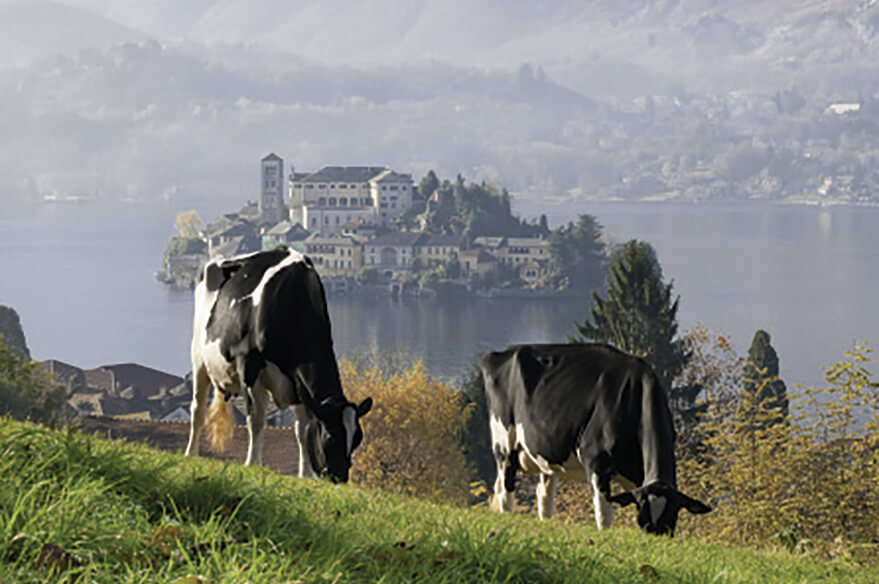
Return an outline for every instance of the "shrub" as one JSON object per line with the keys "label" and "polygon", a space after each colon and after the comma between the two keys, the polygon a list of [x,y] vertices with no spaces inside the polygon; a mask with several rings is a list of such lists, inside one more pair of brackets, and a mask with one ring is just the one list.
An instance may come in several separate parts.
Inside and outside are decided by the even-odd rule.
{"label": "shrub", "polygon": [[396,493],[460,504],[467,502],[470,472],[462,447],[462,437],[471,409],[463,405],[457,393],[441,379],[431,378],[420,360],[407,368],[394,367],[392,372],[375,365],[359,369],[350,361],[343,359],[339,366],[343,384],[352,402],[372,395],[375,404],[372,411],[361,420],[365,440],[356,452],[352,473],[352,481]]}

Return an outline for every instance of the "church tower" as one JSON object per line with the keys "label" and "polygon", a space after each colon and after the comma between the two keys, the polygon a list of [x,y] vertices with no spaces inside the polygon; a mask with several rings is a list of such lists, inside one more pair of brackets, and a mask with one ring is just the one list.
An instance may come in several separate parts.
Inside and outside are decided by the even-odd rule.
{"label": "church tower", "polygon": [[260,218],[261,222],[274,225],[286,218],[286,209],[284,203],[284,167],[283,160],[272,152],[261,160],[261,183],[259,205]]}

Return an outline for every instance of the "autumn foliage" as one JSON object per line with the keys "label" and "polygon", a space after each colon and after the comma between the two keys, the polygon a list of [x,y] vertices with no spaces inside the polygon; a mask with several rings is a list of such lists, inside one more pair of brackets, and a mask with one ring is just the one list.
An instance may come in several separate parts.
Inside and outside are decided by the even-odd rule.
{"label": "autumn foliage", "polygon": [[355,453],[355,459],[352,469],[352,481],[395,493],[460,504],[468,501],[471,471],[462,449],[462,436],[470,411],[454,388],[441,379],[430,377],[421,361],[407,367],[384,368],[380,363],[358,368],[352,361],[344,360],[339,364],[343,386],[352,402],[370,396],[375,400],[372,411],[361,420],[365,440]]}

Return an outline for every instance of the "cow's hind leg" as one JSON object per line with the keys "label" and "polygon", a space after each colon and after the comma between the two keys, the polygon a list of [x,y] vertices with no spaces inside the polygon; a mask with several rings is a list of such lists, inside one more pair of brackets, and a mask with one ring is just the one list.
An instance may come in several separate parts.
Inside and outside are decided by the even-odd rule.
{"label": "cow's hind leg", "polygon": [[538,507],[538,515],[541,520],[551,518],[555,512],[555,500],[558,483],[557,477],[550,475],[540,473],[536,490]]}
{"label": "cow's hind leg", "polygon": [[[599,530],[611,528],[614,519],[615,509],[611,503],[607,500],[607,494],[602,487],[600,478],[598,474],[590,471],[589,476],[593,494],[593,502],[596,521]],[[609,486],[605,486],[609,490]]]}
{"label": "cow's hind leg", "polygon": [[185,452],[185,456],[198,455],[199,451],[200,434],[205,422],[207,410],[207,399],[210,387],[210,380],[206,370],[203,364],[194,368],[192,377],[193,395],[190,410],[190,418],[191,416],[189,441]]}
{"label": "cow's hind leg", "polygon": [[492,497],[490,501],[490,508],[499,512],[512,512],[514,504],[515,478],[518,467],[518,453],[515,449],[515,439],[513,430],[496,417],[491,417],[490,422],[490,428],[493,452],[497,465],[497,474]]}
{"label": "cow's hind leg", "polygon": [[499,457],[496,453],[496,457],[498,464],[498,472],[494,487],[493,497],[490,506],[493,510],[500,512],[512,512],[514,507],[515,478],[518,467],[518,454],[515,452],[509,455]]}

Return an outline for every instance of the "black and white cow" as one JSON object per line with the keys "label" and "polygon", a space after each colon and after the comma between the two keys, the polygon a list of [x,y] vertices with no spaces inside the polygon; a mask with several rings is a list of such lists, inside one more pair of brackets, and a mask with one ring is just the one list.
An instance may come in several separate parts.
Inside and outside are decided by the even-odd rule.
{"label": "black and white cow", "polygon": [[[363,439],[359,419],[368,412],[372,404],[371,397],[356,405],[348,401],[342,391],[333,345],[323,286],[309,259],[292,249],[280,248],[207,263],[196,286],[194,324],[191,351],[193,371],[193,393],[190,436],[185,455],[198,455],[200,432],[206,421],[214,446],[221,452],[234,424],[229,396],[243,392],[247,405],[247,420],[250,442],[245,464],[261,464],[266,413],[266,393],[271,393],[278,408],[292,407],[299,450],[299,476],[327,475],[335,481],[347,481],[353,451]],[[216,389],[209,413],[205,404],[211,383]]]}
{"label": "black and white cow", "polygon": [[[512,510],[516,470],[538,475],[538,511],[541,519],[552,517],[558,478],[589,480],[592,486],[596,520],[600,530],[612,526],[613,504],[637,504],[639,525],[650,533],[673,535],[680,508],[699,514],[711,510],[704,504],[677,491],[674,448],[675,432],[666,396],[654,371],[642,360],[604,344],[517,345],[485,356],[482,365],[494,453],[498,467],[492,507],[501,512]],[[620,494],[611,496],[611,478],[626,490]]]}

